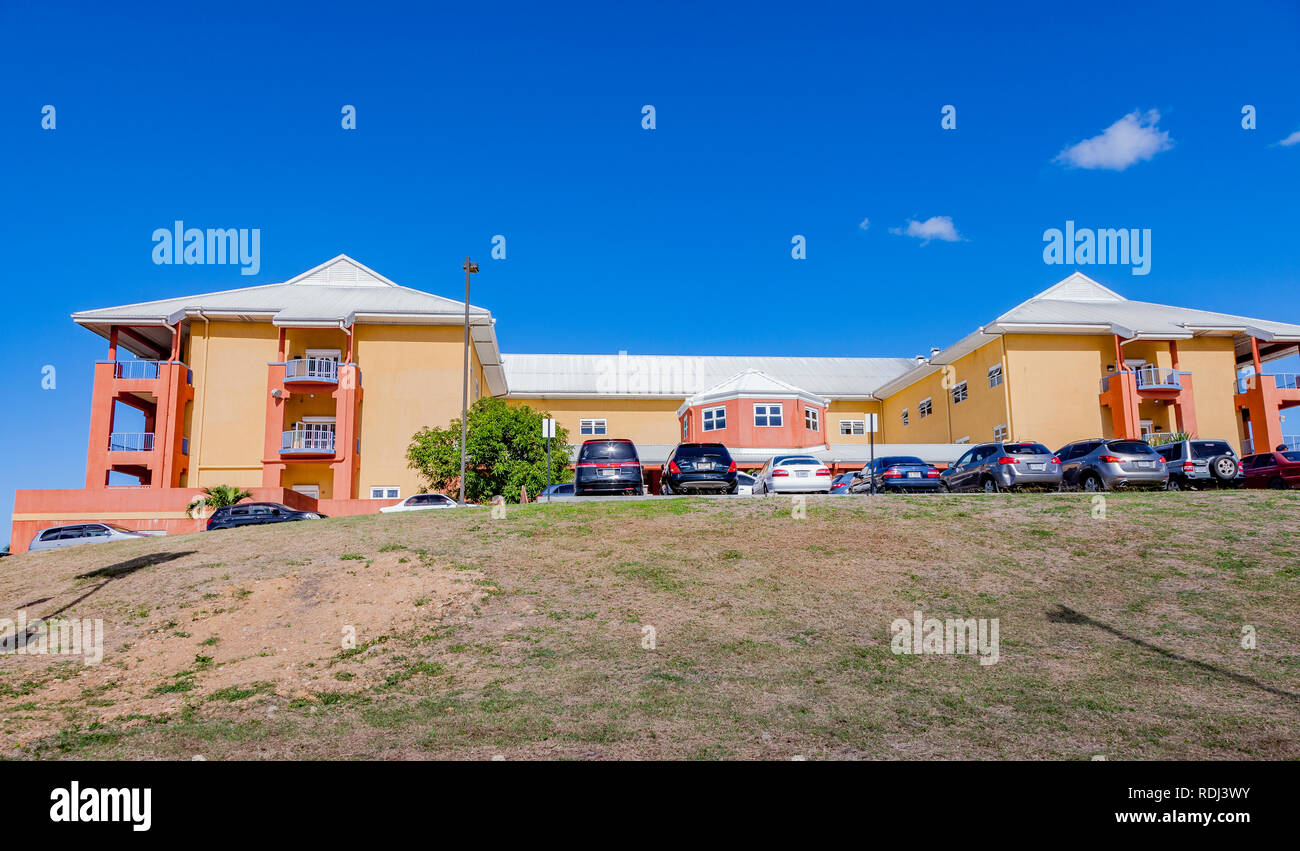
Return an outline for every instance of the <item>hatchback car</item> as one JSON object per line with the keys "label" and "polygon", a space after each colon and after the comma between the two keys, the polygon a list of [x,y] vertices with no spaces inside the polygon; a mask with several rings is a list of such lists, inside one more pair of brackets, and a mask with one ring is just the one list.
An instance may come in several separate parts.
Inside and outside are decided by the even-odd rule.
{"label": "hatchback car", "polygon": [[852,473],[844,473],[836,476],[833,480],[830,492],[833,495],[845,495],[850,493],[850,487],[854,474]]}
{"label": "hatchback car", "polygon": [[212,530],[304,520],[319,519],[327,516],[318,512],[309,512],[294,510],[282,504],[267,502],[245,503],[217,508],[207,522],[207,530]]}
{"label": "hatchback car", "polygon": [[1059,489],[1062,477],[1060,458],[1053,454],[1045,445],[1033,441],[983,443],[972,448],[943,472],[941,481],[946,490],[953,491],[981,490],[988,493],[1027,489]]}
{"label": "hatchback car", "polygon": [[380,513],[392,513],[461,507],[458,503],[450,497],[443,494],[433,493],[417,494],[407,497],[397,504],[381,508]]}
{"label": "hatchback car", "polygon": [[1242,460],[1245,487],[1252,488],[1287,489],[1300,487],[1300,450],[1261,453],[1248,456]]}
{"label": "hatchback car", "polygon": [[145,538],[151,536],[108,523],[90,523],[52,527],[37,534],[28,547],[29,551],[41,551],[79,545]]}
{"label": "hatchback car", "polygon": [[1056,452],[1061,464],[1062,486],[1090,491],[1097,491],[1116,488],[1148,487],[1165,488],[1168,477],[1164,459],[1145,441],[1119,438],[1105,439],[1099,438],[1071,443]]}
{"label": "hatchback car", "polygon": [[1169,490],[1214,486],[1239,486],[1244,483],[1245,477],[1233,448],[1225,440],[1210,440],[1188,439],[1155,447],[1164,460],[1169,477],[1166,485]]}
{"label": "hatchback car", "polygon": [[832,481],[830,469],[815,457],[807,455],[785,455],[772,457],[764,465],[755,477],[754,493],[768,495],[779,493],[829,493]]}
{"label": "hatchback car", "polygon": [[854,474],[851,490],[855,493],[864,493],[926,491],[932,492],[940,490],[940,470],[915,456],[884,456],[873,460],[865,467]]}
{"label": "hatchback car", "polygon": [[644,494],[643,471],[635,445],[629,439],[600,439],[585,441],[580,448],[575,468],[574,495],[625,494]]}
{"label": "hatchback car", "polygon": [[670,453],[665,464],[659,493],[665,495],[706,492],[734,494],[737,488],[737,466],[726,447],[720,443],[680,443]]}

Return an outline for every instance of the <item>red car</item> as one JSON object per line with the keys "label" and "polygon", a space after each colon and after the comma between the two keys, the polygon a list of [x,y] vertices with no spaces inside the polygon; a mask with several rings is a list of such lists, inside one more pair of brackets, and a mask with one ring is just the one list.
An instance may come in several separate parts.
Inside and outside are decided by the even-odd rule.
{"label": "red car", "polygon": [[1245,488],[1262,488],[1285,489],[1300,487],[1300,451],[1275,451],[1273,452],[1256,454],[1245,457],[1242,462],[1245,479]]}

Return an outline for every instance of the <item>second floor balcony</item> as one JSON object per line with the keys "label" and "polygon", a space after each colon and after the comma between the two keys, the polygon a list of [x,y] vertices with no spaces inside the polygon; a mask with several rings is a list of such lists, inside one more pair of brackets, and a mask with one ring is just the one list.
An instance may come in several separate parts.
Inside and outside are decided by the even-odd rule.
{"label": "second floor balcony", "polygon": [[[1270,376],[1274,381],[1274,386],[1281,390],[1300,390],[1300,374],[1294,373],[1277,373]],[[1234,393],[1241,394],[1249,392],[1258,385],[1258,376],[1250,374],[1237,377],[1235,381]]]}
{"label": "second floor balcony", "polygon": [[1109,392],[1112,380],[1122,375],[1131,374],[1135,376],[1136,387],[1140,391],[1180,391],[1183,387],[1181,377],[1190,373],[1174,369],[1152,366],[1143,366],[1133,370],[1125,370],[1102,377],[1099,390],[1103,393]]}
{"label": "second floor balcony", "polygon": [[338,362],[331,358],[306,357],[289,360],[285,364],[285,383],[302,382],[328,384],[338,384]]}
{"label": "second floor balcony", "polygon": [[324,454],[333,455],[335,446],[335,435],[333,431],[310,429],[293,429],[282,432],[281,454],[301,454],[305,455]]}
{"label": "second floor balcony", "polygon": [[116,432],[110,433],[108,449],[111,452],[151,452],[154,448],[154,433],[126,433]]}

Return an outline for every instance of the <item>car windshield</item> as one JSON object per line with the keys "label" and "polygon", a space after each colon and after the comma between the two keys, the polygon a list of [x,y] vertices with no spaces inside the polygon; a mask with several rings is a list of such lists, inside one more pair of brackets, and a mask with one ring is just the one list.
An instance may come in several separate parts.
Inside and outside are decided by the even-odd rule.
{"label": "car windshield", "polygon": [[1023,443],[1005,444],[1004,447],[1005,452],[1011,455],[1046,455],[1051,454],[1047,447],[1043,444],[1030,442],[1021,442]]}
{"label": "car windshield", "polygon": [[926,465],[919,457],[911,456],[893,456],[879,459],[879,464],[886,467],[901,465]]}
{"label": "car windshield", "polygon": [[1300,451],[1290,451],[1286,452],[1280,453],[1284,459],[1293,462],[1300,462]]}
{"label": "car windshield", "polygon": [[635,460],[637,456],[634,445],[630,442],[622,441],[604,441],[592,443],[586,443],[581,447],[579,461],[594,460]]}
{"label": "car windshield", "polygon": [[1221,455],[1234,455],[1232,448],[1226,441],[1210,440],[1194,440],[1190,442],[1193,459],[1206,459]]}
{"label": "car windshield", "polygon": [[814,458],[806,456],[788,456],[777,458],[774,463],[777,466],[802,465],[819,465],[822,463]]}
{"label": "car windshield", "polygon": [[1107,443],[1107,448],[1115,452],[1119,453],[1141,455],[1152,455],[1157,454],[1153,448],[1145,442],[1133,440],[1114,440]]}

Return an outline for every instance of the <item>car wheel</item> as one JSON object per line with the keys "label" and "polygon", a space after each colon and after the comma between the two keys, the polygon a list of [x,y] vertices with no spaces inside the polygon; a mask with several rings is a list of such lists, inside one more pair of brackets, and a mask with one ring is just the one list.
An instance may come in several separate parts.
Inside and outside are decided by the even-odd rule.
{"label": "car wheel", "polygon": [[1279,477],[1276,477],[1269,481],[1268,487],[1271,489],[1275,489],[1284,490],[1288,489],[1288,485],[1285,480]]}
{"label": "car wheel", "polygon": [[950,494],[953,492],[951,487],[948,482],[944,481],[940,481],[940,487],[941,491],[946,494]]}
{"label": "car wheel", "polygon": [[1105,490],[1104,484],[1096,474],[1089,473],[1083,477],[1081,484],[1083,490],[1089,492],[1097,492]]}
{"label": "car wheel", "polygon": [[983,482],[982,488],[984,493],[989,494],[994,494],[999,492],[999,487],[996,481],[991,477],[986,477]]}
{"label": "car wheel", "polygon": [[1179,491],[1183,489],[1179,480],[1175,477],[1170,476],[1166,484],[1166,490],[1171,491]]}

